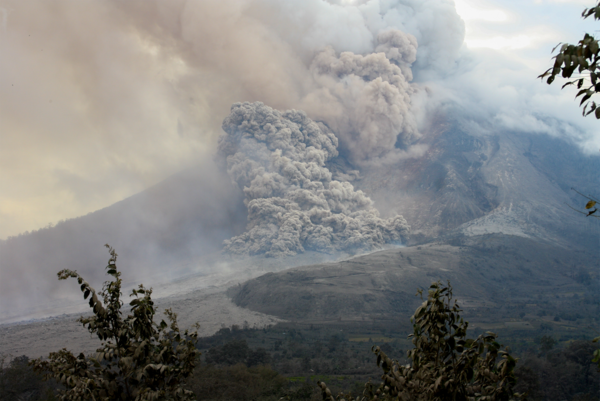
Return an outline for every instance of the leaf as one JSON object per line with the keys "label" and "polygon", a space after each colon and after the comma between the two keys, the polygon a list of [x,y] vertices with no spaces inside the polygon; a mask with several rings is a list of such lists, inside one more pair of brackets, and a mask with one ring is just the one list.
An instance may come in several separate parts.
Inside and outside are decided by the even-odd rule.
{"label": "leaf", "polygon": [[589,201],[588,201],[585,207],[585,209],[589,209],[593,207],[595,204],[596,206],[596,201],[591,200]]}
{"label": "leaf", "polygon": [[443,378],[443,376],[439,376],[435,382],[434,387],[435,390],[437,390],[437,389],[441,383],[441,382]]}
{"label": "leaf", "polygon": [[449,337],[447,341],[450,348],[451,349],[453,350],[455,347],[455,338],[453,337]]}
{"label": "leaf", "polygon": [[589,93],[587,93],[582,99],[580,103],[580,106],[593,95]]}

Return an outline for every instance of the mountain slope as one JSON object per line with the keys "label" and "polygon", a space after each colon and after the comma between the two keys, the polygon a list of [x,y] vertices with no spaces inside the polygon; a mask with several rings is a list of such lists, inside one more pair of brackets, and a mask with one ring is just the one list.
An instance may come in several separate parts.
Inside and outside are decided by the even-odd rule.
{"label": "mountain slope", "polygon": [[594,275],[597,279],[598,260],[593,253],[577,252],[521,237],[494,234],[484,236],[456,237],[452,244],[439,242],[381,251],[339,262],[300,267],[277,273],[269,273],[230,289],[229,294],[238,306],[290,320],[311,322],[391,320],[409,322],[408,318],[421,301],[414,296],[417,289],[426,289],[433,280],[450,281],[460,304],[471,315],[497,315],[500,309],[505,310],[523,308],[527,304],[550,309],[552,303],[558,302],[561,308],[568,306],[564,299],[593,291]]}
{"label": "mountain slope", "polygon": [[574,186],[584,193],[597,193],[597,185],[600,180],[600,161],[597,156],[584,156],[575,145],[564,140],[543,135],[507,132],[492,134],[468,134],[457,124],[437,122],[424,137],[421,143],[429,149],[423,156],[402,161],[392,166],[375,168],[365,171],[355,184],[369,194],[383,213],[401,213],[411,226],[411,235],[414,241],[430,240],[443,233],[458,232],[468,235],[478,235],[496,232],[563,243],[575,243],[587,240],[589,231],[595,228],[567,207],[565,203],[582,206],[586,201],[569,189]]}
{"label": "mountain slope", "polygon": [[[584,156],[574,144],[544,135],[516,133],[474,134],[460,128],[460,124],[439,118],[424,134],[420,145],[428,147],[424,155],[405,159],[391,165],[370,166],[357,174],[345,159],[339,158],[328,164],[334,174],[349,180],[373,199],[384,217],[402,214],[411,226],[411,244],[424,243],[440,238],[451,242],[453,237],[503,234],[564,247],[597,248],[600,228],[596,220],[586,218],[572,211],[565,204],[583,205],[583,199],[570,190],[571,185],[586,193],[594,193],[600,178],[600,161],[598,157]],[[151,277],[160,274],[160,279],[168,279],[191,272],[202,273],[204,259],[210,254],[217,261],[223,241],[243,232],[246,228],[247,214],[240,189],[234,188],[224,171],[205,163],[195,168],[182,172],[143,192],[102,210],[39,231],[0,242],[0,317],[13,316],[62,297],[55,273],[62,268],[76,269],[99,287],[107,255],[102,244],[109,243],[118,250],[125,280],[148,283]]]}

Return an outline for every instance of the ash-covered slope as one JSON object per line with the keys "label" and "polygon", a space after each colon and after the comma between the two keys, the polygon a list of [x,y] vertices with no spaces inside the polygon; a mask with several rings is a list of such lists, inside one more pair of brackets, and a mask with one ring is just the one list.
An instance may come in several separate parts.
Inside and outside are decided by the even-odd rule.
{"label": "ash-covered slope", "polygon": [[450,280],[461,306],[482,313],[491,308],[509,307],[516,304],[534,304],[544,297],[572,297],[574,293],[584,293],[591,281],[581,280],[582,275],[593,274],[597,261],[593,253],[577,252],[520,237],[496,234],[482,236],[456,238],[453,244],[437,243],[381,251],[339,262],[300,267],[277,273],[267,274],[230,289],[229,293],[236,304],[249,309],[291,320],[313,322],[320,321],[390,319],[406,321],[421,301],[415,295],[417,288],[426,289],[433,280]]}
{"label": "ash-covered slope", "polygon": [[[564,140],[543,135],[507,132],[492,134],[468,134],[457,125],[438,121],[423,135],[422,143],[429,148],[423,156],[404,160],[391,166],[380,166],[363,171],[360,179],[353,181],[354,185],[367,193],[374,201],[384,216],[388,213],[404,215],[410,227],[413,241],[426,241],[441,235],[453,234],[478,235],[490,233],[501,233],[561,243],[579,243],[589,240],[590,234],[598,232],[592,221],[572,211],[565,203],[582,206],[586,201],[569,188],[574,187],[585,193],[597,193],[597,184],[600,180],[600,161],[598,157],[583,155],[575,145]],[[598,245],[595,239],[590,242],[590,246]]]}

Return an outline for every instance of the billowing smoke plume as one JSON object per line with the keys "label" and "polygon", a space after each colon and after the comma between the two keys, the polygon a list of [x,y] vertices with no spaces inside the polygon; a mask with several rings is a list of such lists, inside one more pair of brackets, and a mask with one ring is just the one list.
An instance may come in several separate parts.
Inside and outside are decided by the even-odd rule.
{"label": "billowing smoke plume", "polygon": [[338,139],[325,125],[312,121],[304,112],[293,110],[280,112],[260,103],[234,103],[230,114],[223,122],[224,133],[219,140],[219,152],[227,159],[227,170],[231,177],[243,191],[248,209],[248,227],[245,233],[225,242],[225,251],[235,254],[264,254],[271,257],[292,255],[309,250],[324,252],[349,251],[378,248],[387,243],[399,243],[406,239],[409,228],[403,217],[399,216],[385,220],[381,219],[371,200],[361,191],[356,191],[350,183],[333,180],[331,172],[326,168],[326,162],[337,155]]}
{"label": "billowing smoke plume", "polygon": [[[282,1],[278,0],[111,0],[83,3],[76,0],[33,2],[2,0],[0,6],[0,55],[11,63],[0,63],[0,85],[6,93],[0,99],[0,172],[5,178],[0,196],[0,239],[105,207],[196,163],[203,155],[213,154],[222,121],[235,101],[260,101],[278,109],[302,109],[313,119],[326,122],[339,138],[339,152],[358,168],[392,160],[418,136],[414,122],[415,111],[421,119],[425,108],[417,104],[412,74],[421,89],[433,77],[455,71],[465,29],[450,0],[357,0],[352,2],[337,0]],[[414,154],[414,145],[404,152]]]}
{"label": "billowing smoke plume", "polygon": [[379,43],[373,54],[361,55],[344,51],[338,56],[330,46],[316,55],[309,68],[320,87],[303,99],[310,114],[327,122],[340,137],[342,148],[353,163],[358,165],[379,160],[394,152],[396,147],[406,148],[414,142],[419,136],[411,105],[411,96],[415,90],[408,81],[412,80],[411,64],[416,60],[417,42],[414,36],[392,29],[380,32],[377,39]]}

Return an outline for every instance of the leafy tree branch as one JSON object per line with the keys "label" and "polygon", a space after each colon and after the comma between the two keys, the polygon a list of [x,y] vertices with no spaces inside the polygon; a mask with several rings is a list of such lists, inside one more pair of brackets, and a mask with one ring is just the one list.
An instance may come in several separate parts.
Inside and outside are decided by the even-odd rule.
{"label": "leafy tree branch", "polygon": [[165,312],[168,323],[163,320],[158,324],[154,322],[156,310],[151,297],[152,289],[146,289],[142,284],[131,292],[130,313],[124,317],[121,298],[122,278],[116,264],[117,254],[111,246],[106,245],[111,255],[105,272],[112,278],[104,283],[102,291],[98,293],[75,271],[64,269],[57,274],[60,281],[76,277],[84,297],[93,311],[93,316],[78,318],[79,322],[103,342],[94,357],[85,356],[82,352],[77,357],[66,349],[50,353],[48,360],[38,359],[31,361],[34,370],[45,373],[45,378],[54,378],[67,388],[60,393],[60,399],[65,400],[187,400],[194,399],[194,394],[181,386],[192,373],[200,354],[196,348],[197,332],[186,331],[182,333],[177,324],[177,315],[169,308]]}
{"label": "leafy tree branch", "polygon": [[[553,54],[558,47],[560,49],[554,58],[554,65],[537,78],[546,79],[547,84],[552,84],[557,76],[560,75],[564,78],[575,78],[565,83],[562,88],[571,85],[575,85],[579,90],[576,95],[576,98],[580,98],[580,106],[584,106],[583,111],[584,116],[594,113],[597,119],[600,119],[600,109],[595,101],[590,99],[600,91],[600,75],[598,61],[599,46],[598,41],[590,33],[585,33],[584,37],[577,44],[559,43],[552,51]],[[585,9],[582,13],[583,18],[593,17],[596,21],[600,19],[600,0],[595,7]]]}
{"label": "leafy tree branch", "polygon": [[416,310],[412,318],[414,332],[411,336],[414,348],[408,352],[408,358],[412,360],[412,364],[402,365],[396,360],[392,360],[378,347],[373,347],[372,351],[377,357],[377,365],[383,369],[382,382],[379,386],[367,382],[362,396],[354,398],[352,394],[339,394],[335,399],[324,382],[318,382],[324,401],[347,400],[395,400],[410,401],[485,400],[489,401],[522,399],[522,395],[513,391],[516,381],[514,371],[517,362],[496,340],[496,334],[489,332],[474,339],[466,338],[468,324],[460,316],[461,309],[453,298],[451,286],[437,282],[430,285],[426,301]]}

